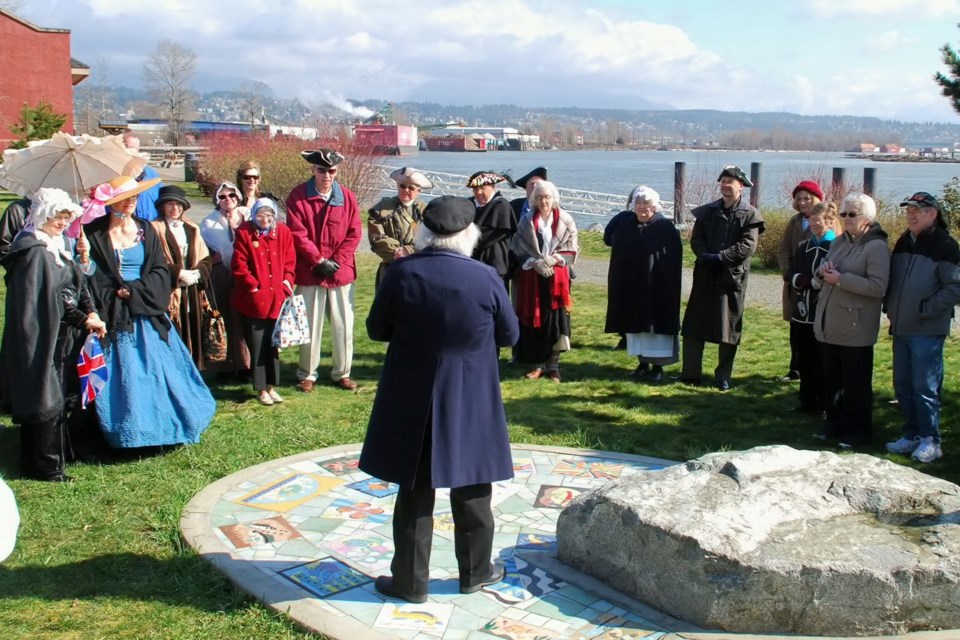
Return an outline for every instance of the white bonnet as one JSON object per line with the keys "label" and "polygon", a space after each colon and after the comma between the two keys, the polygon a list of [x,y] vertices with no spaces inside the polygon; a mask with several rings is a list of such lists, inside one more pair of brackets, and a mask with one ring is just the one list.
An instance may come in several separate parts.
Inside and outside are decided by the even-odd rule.
{"label": "white bonnet", "polygon": [[659,193],[651,188],[644,185],[640,185],[632,192],[629,205],[629,209],[634,209],[637,201],[642,200],[653,206],[655,210],[659,211],[661,208]]}
{"label": "white bonnet", "polygon": [[71,199],[67,192],[56,188],[39,188],[31,198],[31,205],[26,223],[39,228],[48,220],[54,217],[60,212],[67,211],[71,214],[70,221],[76,220],[82,213],[82,208]]}

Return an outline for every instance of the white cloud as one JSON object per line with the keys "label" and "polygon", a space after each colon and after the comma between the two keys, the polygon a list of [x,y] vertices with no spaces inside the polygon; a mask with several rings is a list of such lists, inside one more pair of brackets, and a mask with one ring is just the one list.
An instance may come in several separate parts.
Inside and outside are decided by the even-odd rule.
{"label": "white cloud", "polygon": [[821,17],[841,17],[845,16],[856,17],[907,14],[931,16],[956,15],[960,10],[960,3],[956,0],[811,0],[809,8],[813,13]]}

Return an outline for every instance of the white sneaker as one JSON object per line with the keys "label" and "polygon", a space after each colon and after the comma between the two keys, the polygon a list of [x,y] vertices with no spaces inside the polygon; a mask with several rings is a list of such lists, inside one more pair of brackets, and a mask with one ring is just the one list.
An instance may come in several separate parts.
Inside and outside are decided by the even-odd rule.
{"label": "white sneaker", "polygon": [[885,447],[888,452],[902,454],[912,453],[920,444],[920,436],[916,436],[912,438],[902,437],[896,441],[886,443]]}
{"label": "white sneaker", "polygon": [[919,444],[912,454],[912,458],[923,463],[929,463],[943,456],[940,444],[934,442],[932,437],[926,437],[921,439]]}

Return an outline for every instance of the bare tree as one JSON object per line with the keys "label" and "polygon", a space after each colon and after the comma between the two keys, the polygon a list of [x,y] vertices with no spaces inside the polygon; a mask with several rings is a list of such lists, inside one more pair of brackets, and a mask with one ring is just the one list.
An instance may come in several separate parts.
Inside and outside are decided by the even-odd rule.
{"label": "bare tree", "polygon": [[196,67],[196,55],[194,51],[168,39],[164,39],[157,45],[157,49],[148,59],[143,68],[144,83],[155,100],[162,104],[175,147],[180,144],[182,124],[186,120],[193,107],[193,95],[189,88],[189,83]]}

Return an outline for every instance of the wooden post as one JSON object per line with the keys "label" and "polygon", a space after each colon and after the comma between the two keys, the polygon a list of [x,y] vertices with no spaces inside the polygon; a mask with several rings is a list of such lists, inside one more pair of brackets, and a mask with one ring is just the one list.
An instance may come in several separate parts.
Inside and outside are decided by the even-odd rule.
{"label": "wooden post", "polygon": [[845,169],[841,167],[834,167],[832,171],[831,191],[830,198],[835,200],[839,198],[843,193],[845,182]]}
{"label": "wooden post", "polygon": [[750,180],[753,184],[750,190],[750,197],[749,201],[751,206],[758,208],[759,204],[761,189],[761,163],[757,162],[752,162],[750,168]]}
{"label": "wooden post", "polygon": [[685,162],[675,162],[674,186],[674,225],[685,223],[685,204],[684,200],[685,186]]}
{"label": "wooden post", "polygon": [[876,168],[870,167],[865,167],[863,171],[863,184],[864,194],[874,197],[876,176]]}

